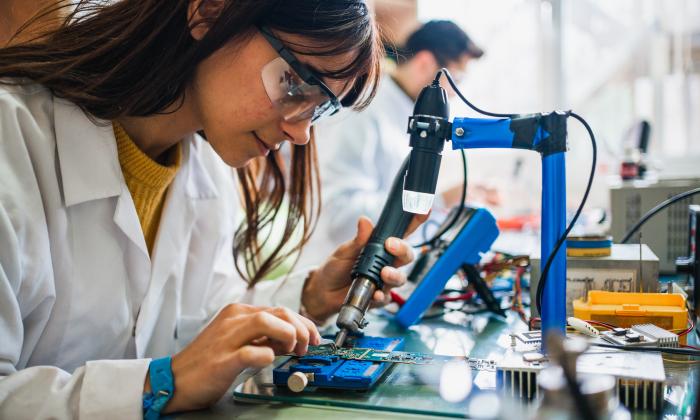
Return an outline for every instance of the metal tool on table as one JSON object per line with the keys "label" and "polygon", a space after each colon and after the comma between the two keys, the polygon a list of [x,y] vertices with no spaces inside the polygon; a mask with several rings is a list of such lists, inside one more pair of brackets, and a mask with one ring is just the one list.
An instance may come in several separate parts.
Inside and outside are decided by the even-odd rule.
{"label": "metal tool on table", "polygon": [[380,270],[393,262],[393,256],[384,249],[384,241],[390,236],[402,237],[415,214],[427,214],[432,206],[445,141],[452,140],[452,149],[487,148],[513,148],[537,151],[542,155],[543,168],[542,185],[542,256],[549,256],[557,246],[559,251],[550,259],[549,280],[543,288],[542,330],[555,329],[564,334],[566,323],[565,301],[566,293],[566,247],[563,236],[566,230],[565,183],[566,120],[571,113],[553,112],[548,114],[506,115],[487,113],[474,107],[459,94],[466,103],[483,114],[500,117],[491,119],[457,118],[450,124],[447,96],[439,81],[443,73],[450,78],[449,74],[443,68],[432,82],[422,90],[416,102],[413,114],[408,121],[411,151],[396,177],[389,196],[369,242],[362,251],[352,271],[353,282],[337,319],[337,325],[340,329],[335,340],[335,345],[341,348],[348,334],[363,329],[366,324],[365,315],[375,291],[383,287]]}

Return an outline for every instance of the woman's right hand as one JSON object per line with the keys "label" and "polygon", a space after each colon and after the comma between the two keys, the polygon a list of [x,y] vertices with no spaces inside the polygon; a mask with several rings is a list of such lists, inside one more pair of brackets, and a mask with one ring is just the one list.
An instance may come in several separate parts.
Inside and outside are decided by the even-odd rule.
{"label": "woman's right hand", "polygon": [[[260,368],[265,367],[273,362],[275,355],[294,353],[301,355],[305,354],[309,345],[319,345],[321,337],[314,323],[298,314],[281,307],[264,307],[241,304],[230,304],[225,307],[203,331],[185,348],[171,359],[175,385],[175,392],[163,411],[165,413],[198,409],[212,405],[225,393],[238,375],[247,367]],[[150,382],[147,374],[144,392],[150,392]]]}

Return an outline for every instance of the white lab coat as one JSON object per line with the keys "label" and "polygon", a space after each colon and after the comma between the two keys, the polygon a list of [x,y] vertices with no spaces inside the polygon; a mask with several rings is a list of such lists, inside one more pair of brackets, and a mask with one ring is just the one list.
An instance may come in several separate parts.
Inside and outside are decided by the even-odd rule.
{"label": "white lab coat", "polygon": [[174,353],[188,343],[224,303],[235,302],[286,306],[297,311],[305,273],[289,276],[285,280],[265,282],[251,291],[235,272],[231,250],[237,205],[234,171],[223,162],[203,139],[196,135],[183,141],[183,164],[170,187],[151,259],[131,196],[122,176],[110,122],[92,121],[72,103],[54,97],[45,87],[34,84],[22,87],[0,86],[0,418],[141,418],[143,384],[150,359]]}
{"label": "white lab coat", "polygon": [[383,77],[374,100],[366,109],[360,112],[345,111],[317,128],[316,132],[318,153],[322,183],[322,212],[311,240],[301,253],[300,266],[321,263],[320,255],[327,255],[341,243],[354,237],[358,218],[363,215],[368,216],[376,224],[395,176],[403,161],[410,151],[407,130],[408,117],[412,115],[414,102],[388,75]]}

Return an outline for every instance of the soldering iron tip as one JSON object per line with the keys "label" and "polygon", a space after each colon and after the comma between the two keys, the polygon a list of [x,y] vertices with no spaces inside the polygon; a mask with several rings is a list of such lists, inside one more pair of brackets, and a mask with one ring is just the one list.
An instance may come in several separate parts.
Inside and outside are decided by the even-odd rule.
{"label": "soldering iron tip", "polygon": [[337,333],[335,340],[335,344],[336,348],[341,348],[343,345],[346,339],[348,334],[348,330],[344,328]]}

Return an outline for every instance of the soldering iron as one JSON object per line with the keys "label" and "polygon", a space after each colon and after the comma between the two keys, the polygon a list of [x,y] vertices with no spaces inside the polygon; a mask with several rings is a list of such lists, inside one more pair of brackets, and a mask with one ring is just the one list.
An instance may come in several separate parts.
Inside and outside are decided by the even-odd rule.
{"label": "soldering iron", "polygon": [[[380,276],[381,268],[393,264],[394,258],[385,248],[384,243],[388,237],[403,237],[415,214],[428,214],[432,206],[445,142],[452,139],[452,149],[483,148],[514,148],[538,151],[543,157],[543,178],[542,255],[549,255],[539,283],[537,304],[544,302],[541,309],[543,330],[552,328],[564,331],[566,326],[565,309],[565,239],[579,216],[588,196],[592,184],[596,158],[595,138],[588,124],[579,116],[571,112],[558,112],[522,115],[490,113],[475,107],[462,95],[446,69],[441,69],[432,82],[421,91],[408,122],[411,151],[395,178],[387,200],[369,241],[362,250],[351,272],[353,281],[338,316],[336,324],[339,328],[335,341],[336,347],[342,347],[349,333],[357,333],[367,325],[365,315],[375,292],[384,286]],[[565,172],[563,155],[567,148],[566,120],[570,115],[582,123],[588,132],[593,145],[593,162],[586,190],[576,213],[567,228],[565,221]],[[449,122],[449,106],[446,92],[440,85],[440,78],[444,73],[450,84],[460,98],[475,111],[498,119],[455,118],[454,122]],[[550,266],[555,282],[545,285]]]}
{"label": "soldering iron", "polygon": [[336,347],[342,347],[349,332],[357,332],[365,327],[366,323],[364,318],[375,291],[383,289],[383,282],[380,275],[382,268],[393,263],[395,257],[385,250],[384,242],[390,237],[403,237],[415,214],[427,214],[431,209],[439,172],[442,151],[446,138],[450,136],[449,125],[449,106],[446,93],[437,79],[422,90],[416,102],[409,126],[411,152],[397,174],[379,219],[368,242],[360,253],[351,273],[353,281],[336,323],[340,329],[335,340]]}

